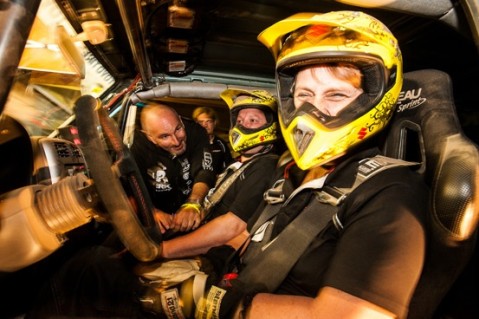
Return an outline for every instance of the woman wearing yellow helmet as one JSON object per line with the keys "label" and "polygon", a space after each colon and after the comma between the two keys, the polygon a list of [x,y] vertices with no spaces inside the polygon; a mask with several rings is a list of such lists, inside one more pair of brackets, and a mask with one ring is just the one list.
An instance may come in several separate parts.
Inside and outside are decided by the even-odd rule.
{"label": "woman wearing yellow helmet", "polygon": [[[347,150],[369,138],[382,129],[390,119],[402,85],[402,62],[401,55],[396,39],[382,23],[370,16],[360,12],[339,11],[325,14],[304,13],[295,15],[272,26],[259,35],[258,39],[271,50],[275,58],[280,99],[279,118],[282,131],[286,142],[297,164],[303,169],[321,165],[343,155]],[[299,70],[318,64],[335,65],[348,65],[359,70],[361,74],[361,94],[350,100],[351,104],[335,116],[319,112],[309,104],[297,99],[292,91],[297,87],[297,75]],[[308,127],[308,133],[301,135],[302,130],[297,127]]]}
{"label": "woman wearing yellow helmet", "polygon": [[[424,216],[427,209],[427,188],[416,173],[404,164],[383,170],[354,188],[359,172],[364,173],[364,162],[376,159],[380,152],[375,139],[369,139],[384,128],[390,119],[402,86],[402,67],[401,54],[395,38],[383,24],[374,18],[361,12],[340,11],[321,14],[298,14],[277,23],[265,30],[257,38],[271,50],[276,61],[276,73],[279,102],[279,121],[282,133],[293,160],[284,167],[273,191],[282,193],[283,201],[271,226],[266,223],[251,227],[253,239],[243,259],[243,267],[237,280],[249,286],[259,282],[249,282],[244,279],[252,260],[261,265],[256,256],[248,261],[248,250],[260,244],[261,250],[257,253],[267,257],[276,255],[268,252],[280,239],[285,228],[307,211],[325,215],[324,191],[333,190],[332,197],[346,189],[354,189],[346,197],[338,199],[339,209],[329,223],[313,239],[274,289],[267,284],[270,293],[256,294],[246,311],[247,318],[388,318],[404,318],[423,265],[425,246]],[[271,238],[263,237],[266,227],[271,227]],[[295,238],[290,238],[288,245],[295,247]],[[273,207],[276,202],[270,201],[268,207]]]}

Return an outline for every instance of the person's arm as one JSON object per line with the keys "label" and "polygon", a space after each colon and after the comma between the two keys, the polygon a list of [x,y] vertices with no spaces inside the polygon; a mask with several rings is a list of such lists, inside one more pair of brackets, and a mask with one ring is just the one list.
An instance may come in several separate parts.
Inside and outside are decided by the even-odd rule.
{"label": "person's arm", "polygon": [[209,190],[209,186],[205,183],[201,182],[198,182],[193,185],[192,190],[185,204],[182,205],[174,215],[172,225],[172,229],[176,231],[189,231],[197,228],[200,224],[203,216],[202,205],[204,199]]}
{"label": "person's arm", "polygon": [[204,199],[208,192],[210,188],[206,183],[202,182],[195,182],[192,188],[192,190],[189,196],[187,201],[190,202],[194,202],[203,203]]}
{"label": "person's arm", "polygon": [[295,318],[300,319],[306,318],[315,319],[385,319],[397,318],[394,314],[372,303],[337,289],[330,287],[324,287],[320,291],[317,297],[313,298],[301,296],[277,295],[261,293],[255,296],[252,303],[246,313],[246,319],[266,319],[270,318],[279,319],[286,318],[291,319]]}
{"label": "person's arm", "polygon": [[243,232],[246,228],[246,223],[232,212],[229,212],[214,219],[190,233],[164,242],[163,243],[162,257],[170,259],[171,258],[179,258],[199,255],[207,252],[210,248],[224,244]]}

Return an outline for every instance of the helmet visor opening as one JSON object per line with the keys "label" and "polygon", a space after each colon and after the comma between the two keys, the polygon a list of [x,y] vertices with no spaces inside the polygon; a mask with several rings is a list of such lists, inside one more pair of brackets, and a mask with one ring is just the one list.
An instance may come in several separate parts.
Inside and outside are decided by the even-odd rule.
{"label": "helmet visor opening", "polygon": [[[271,107],[257,104],[242,104],[244,105],[234,107],[230,112],[231,116],[231,126],[229,136],[232,148],[237,152],[248,150],[256,146],[273,143],[277,138],[277,114]],[[238,115],[241,110],[252,108],[262,111],[265,116],[266,122],[265,124],[255,128],[249,128],[237,122]]]}
{"label": "helmet visor opening", "polygon": [[[320,124],[328,128],[336,128],[346,124],[362,116],[374,107],[380,100],[389,85],[388,73],[381,60],[373,56],[361,54],[357,55],[337,56],[337,52],[326,57],[312,57],[308,58],[303,56],[296,62],[292,61],[278,70],[278,90],[280,94],[280,98],[279,115],[286,126],[297,116],[306,113],[317,119]],[[355,100],[341,110],[336,116],[332,116],[325,114],[311,104],[305,105],[295,105],[294,99],[295,77],[298,72],[309,67],[322,66],[340,67],[342,65],[351,65],[359,69],[361,76],[361,87],[363,91]]]}
{"label": "helmet visor opening", "polygon": [[[275,112],[269,107],[261,105],[255,104],[245,104],[243,105],[234,107],[230,112],[230,127],[242,127],[242,129],[246,131],[248,130],[252,130],[251,133],[255,130],[259,130],[263,129],[268,126],[277,121],[277,116]],[[239,112],[244,109],[249,109],[247,108],[252,108],[257,109],[263,112],[265,116],[266,120],[266,124],[264,126],[254,129],[249,129],[237,124],[237,120]]]}

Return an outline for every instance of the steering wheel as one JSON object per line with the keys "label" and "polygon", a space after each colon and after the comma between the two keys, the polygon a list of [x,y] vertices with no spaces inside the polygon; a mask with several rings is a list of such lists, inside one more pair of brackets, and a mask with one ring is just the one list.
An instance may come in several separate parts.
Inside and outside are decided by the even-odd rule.
{"label": "steering wheel", "polygon": [[[153,217],[153,206],[136,164],[129,151],[122,141],[115,123],[109,116],[99,100],[89,95],[83,95],[75,103],[75,111],[78,131],[81,142],[81,147],[90,173],[100,198],[120,239],[133,256],[142,262],[151,261],[159,257],[161,252],[161,233]],[[116,153],[116,160],[113,164],[103,146],[98,130],[99,123],[104,134]],[[141,221],[130,202],[120,179],[128,180],[133,197],[137,205]]]}

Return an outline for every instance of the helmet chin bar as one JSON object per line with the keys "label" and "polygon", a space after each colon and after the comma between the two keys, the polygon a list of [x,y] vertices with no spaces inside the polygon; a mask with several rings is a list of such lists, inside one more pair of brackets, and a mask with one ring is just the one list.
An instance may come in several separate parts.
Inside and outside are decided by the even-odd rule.
{"label": "helmet chin bar", "polygon": [[40,185],[32,185],[11,191],[0,196],[0,222],[2,229],[0,233],[0,271],[11,272],[18,270],[34,263],[48,256],[60,247],[67,239],[64,234],[89,222],[96,214],[94,207],[98,201],[96,191],[85,175],[77,174],[65,178],[54,184],[48,186]]}

